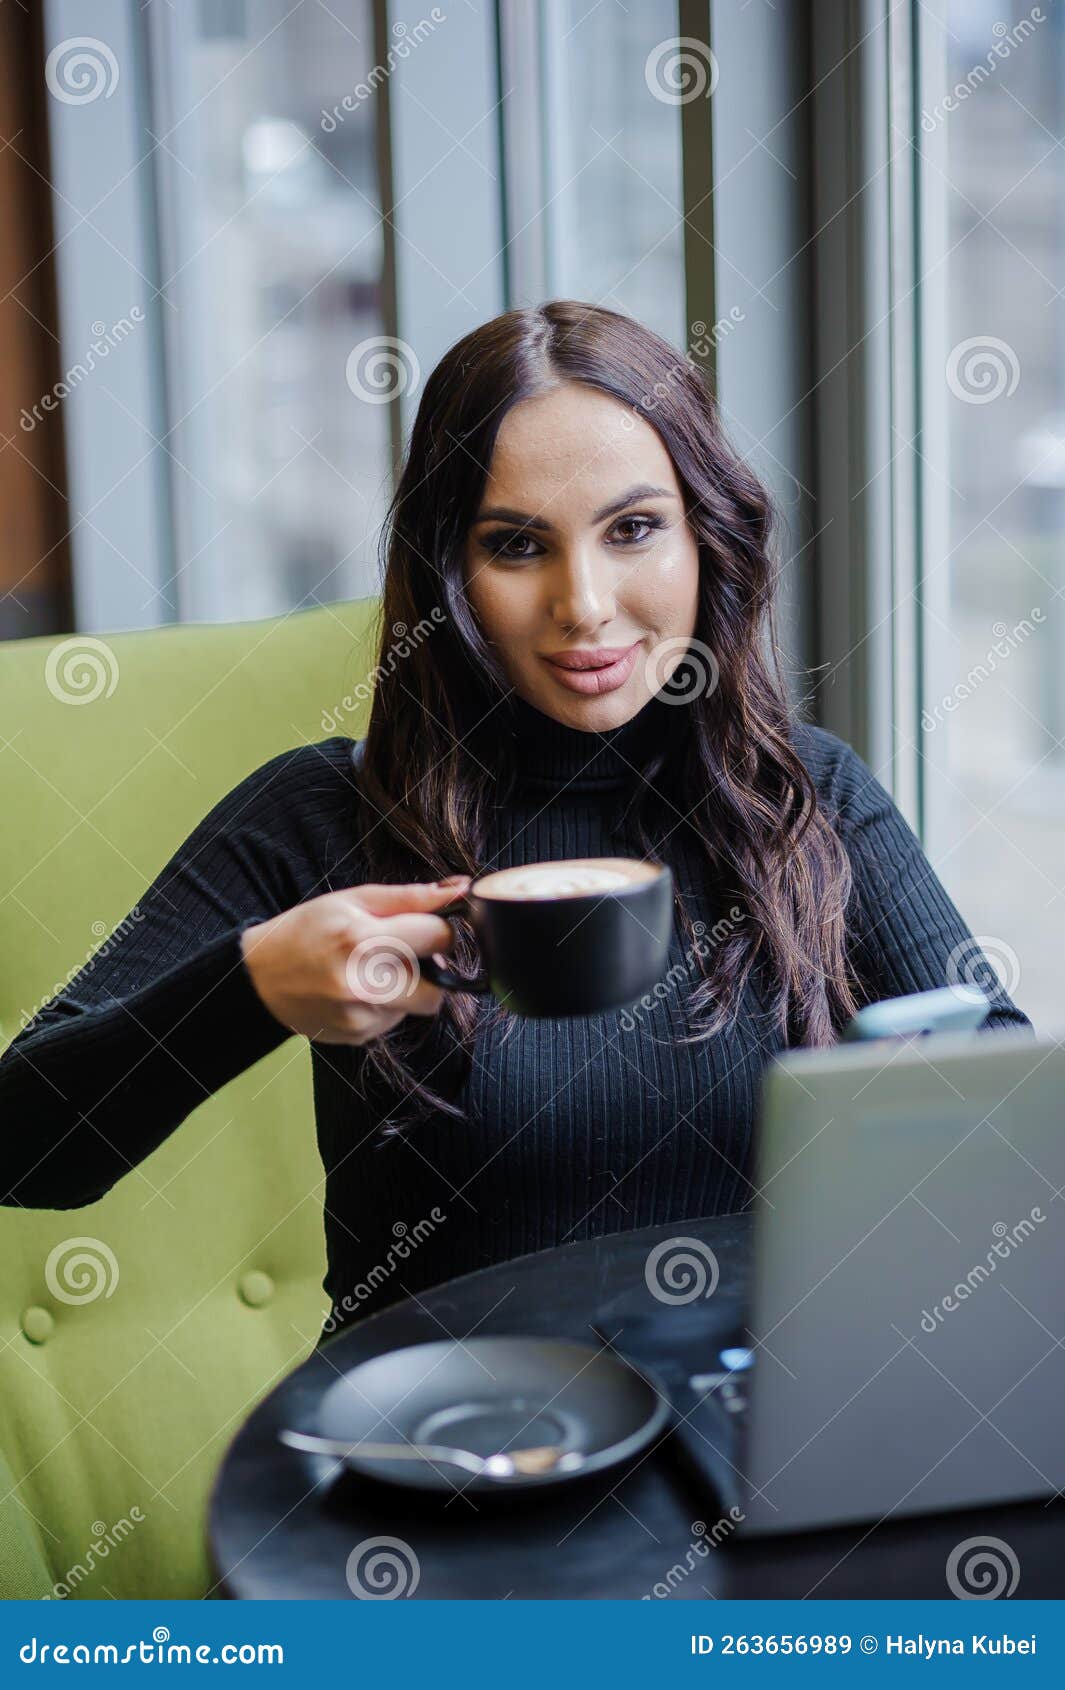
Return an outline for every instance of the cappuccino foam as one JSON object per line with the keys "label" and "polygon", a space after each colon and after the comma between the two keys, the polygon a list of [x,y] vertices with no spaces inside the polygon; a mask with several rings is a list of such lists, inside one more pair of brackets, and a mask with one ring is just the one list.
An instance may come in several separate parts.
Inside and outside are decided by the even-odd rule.
{"label": "cappuccino foam", "polygon": [[514,900],[563,898],[607,893],[652,879],[659,871],[657,865],[637,859],[623,858],[575,859],[532,864],[494,872],[477,881],[472,889],[479,896]]}

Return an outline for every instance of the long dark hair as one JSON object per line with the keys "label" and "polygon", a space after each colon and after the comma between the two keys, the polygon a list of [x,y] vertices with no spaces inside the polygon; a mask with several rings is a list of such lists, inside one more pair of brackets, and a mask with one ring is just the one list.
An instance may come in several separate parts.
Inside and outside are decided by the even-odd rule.
{"label": "long dark hair", "polygon": [[[654,427],[671,458],[699,551],[700,589],[692,649],[712,654],[717,684],[693,690],[674,800],[705,849],[716,882],[729,889],[743,914],[713,946],[693,942],[701,977],[690,998],[699,1037],[710,1037],[732,1018],[754,971],[766,986],[769,1020],[787,1043],[831,1043],[857,1002],[845,955],[845,913],[851,887],[848,860],[796,748],[772,625],[774,512],[766,491],[725,441],[713,396],[702,372],[660,337],[626,316],[582,302],[558,301],[504,313],[461,339],[440,361],[425,384],[401,478],[386,521],[378,674],[360,772],[365,880],[398,883],[482,871],[487,807],[498,784],[493,752],[511,688],[465,597],[464,556],[502,420],[513,405],[562,382],[580,382],[611,396]],[[449,992],[430,1041],[425,1018],[408,1016],[391,1032],[362,1047],[368,1074],[396,1104],[461,1112],[453,1096],[466,1067],[482,999]],[[461,922],[452,956],[460,972],[473,971],[473,934]],[[650,856],[655,847],[636,792],[632,836]],[[416,1076],[414,1059],[421,1043],[436,1050],[430,1072]],[[648,801],[665,753],[642,772]],[[679,902],[677,916],[689,942],[693,940],[692,914]]]}

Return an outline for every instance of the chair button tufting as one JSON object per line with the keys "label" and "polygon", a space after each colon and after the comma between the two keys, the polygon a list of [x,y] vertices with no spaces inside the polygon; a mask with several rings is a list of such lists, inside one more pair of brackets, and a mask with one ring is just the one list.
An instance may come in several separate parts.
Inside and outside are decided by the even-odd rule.
{"label": "chair button tufting", "polygon": [[42,1344],[52,1335],[55,1329],[54,1317],[46,1308],[39,1306],[29,1306],[21,1312],[20,1325],[24,1336],[30,1341],[36,1344]]}
{"label": "chair button tufting", "polygon": [[239,1296],[249,1307],[260,1307],[268,1303],[273,1297],[275,1288],[273,1278],[262,1270],[251,1270],[242,1276],[239,1283]]}

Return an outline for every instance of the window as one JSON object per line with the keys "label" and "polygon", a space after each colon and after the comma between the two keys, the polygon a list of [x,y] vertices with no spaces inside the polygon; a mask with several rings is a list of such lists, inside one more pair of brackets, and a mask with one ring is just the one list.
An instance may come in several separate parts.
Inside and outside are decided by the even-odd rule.
{"label": "window", "polygon": [[295,606],[368,594],[376,586],[376,535],[390,487],[390,413],[349,360],[360,343],[377,344],[385,332],[384,247],[375,123],[377,95],[367,93],[367,78],[376,61],[371,0],[334,8],[272,4],[263,7],[234,4],[154,8],[147,38],[152,106],[162,138],[154,154],[162,277],[170,482],[177,557],[173,612],[183,618],[220,620],[271,615]]}
{"label": "window", "polygon": [[[674,344],[685,344],[685,315],[680,112],[668,65],[678,56],[670,41],[675,25],[668,8],[597,6],[550,0],[541,13],[546,58],[544,104],[547,174],[545,201],[548,238],[547,295],[591,300],[638,318]],[[708,66],[698,67],[708,81]]]}
{"label": "window", "polygon": [[922,447],[925,513],[921,624],[924,650],[920,742],[926,840],[937,868],[1008,988],[1043,1028],[1061,1023],[1060,936],[1065,915],[1065,683],[1061,653],[1065,523],[1065,340],[1062,335],[1062,249],[1065,236],[1065,153],[1060,146],[1065,49],[1061,15],[1052,7],[940,0],[918,8],[922,70],[917,128],[926,247],[921,256],[923,383],[927,399]]}
{"label": "window", "polygon": [[[342,7],[267,0],[194,0],[182,7],[97,0],[99,72],[88,97],[48,100],[62,362],[79,360],[94,322],[124,330],[105,369],[63,401],[77,628],[100,633],[172,620],[258,617],[377,590],[380,529],[398,456],[429,372],[449,345],[508,306],[561,296],[590,299],[637,317],[709,367],[729,434],[785,511],[787,640],[800,655],[814,538],[806,399],[810,387],[804,174],[808,170],[803,19],[793,8],[716,8],[713,16],[693,0],[662,8],[565,0],[475,0],[454,9],[360,0]],[[46,47],[57,54],[84,31],[79,0],[48,0]]]}

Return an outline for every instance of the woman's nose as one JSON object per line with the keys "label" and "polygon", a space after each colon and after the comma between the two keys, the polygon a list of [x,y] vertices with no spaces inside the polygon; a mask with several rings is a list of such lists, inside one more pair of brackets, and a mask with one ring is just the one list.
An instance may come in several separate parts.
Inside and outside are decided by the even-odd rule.
{"label": "woman's nose", "polygon": [[551,613],[558,624],[570,630],[588,632],[613,618],[615,612],[613,580],[608,566],[586,555],[577,555],[561,560],[556,580],[551,585]]}

